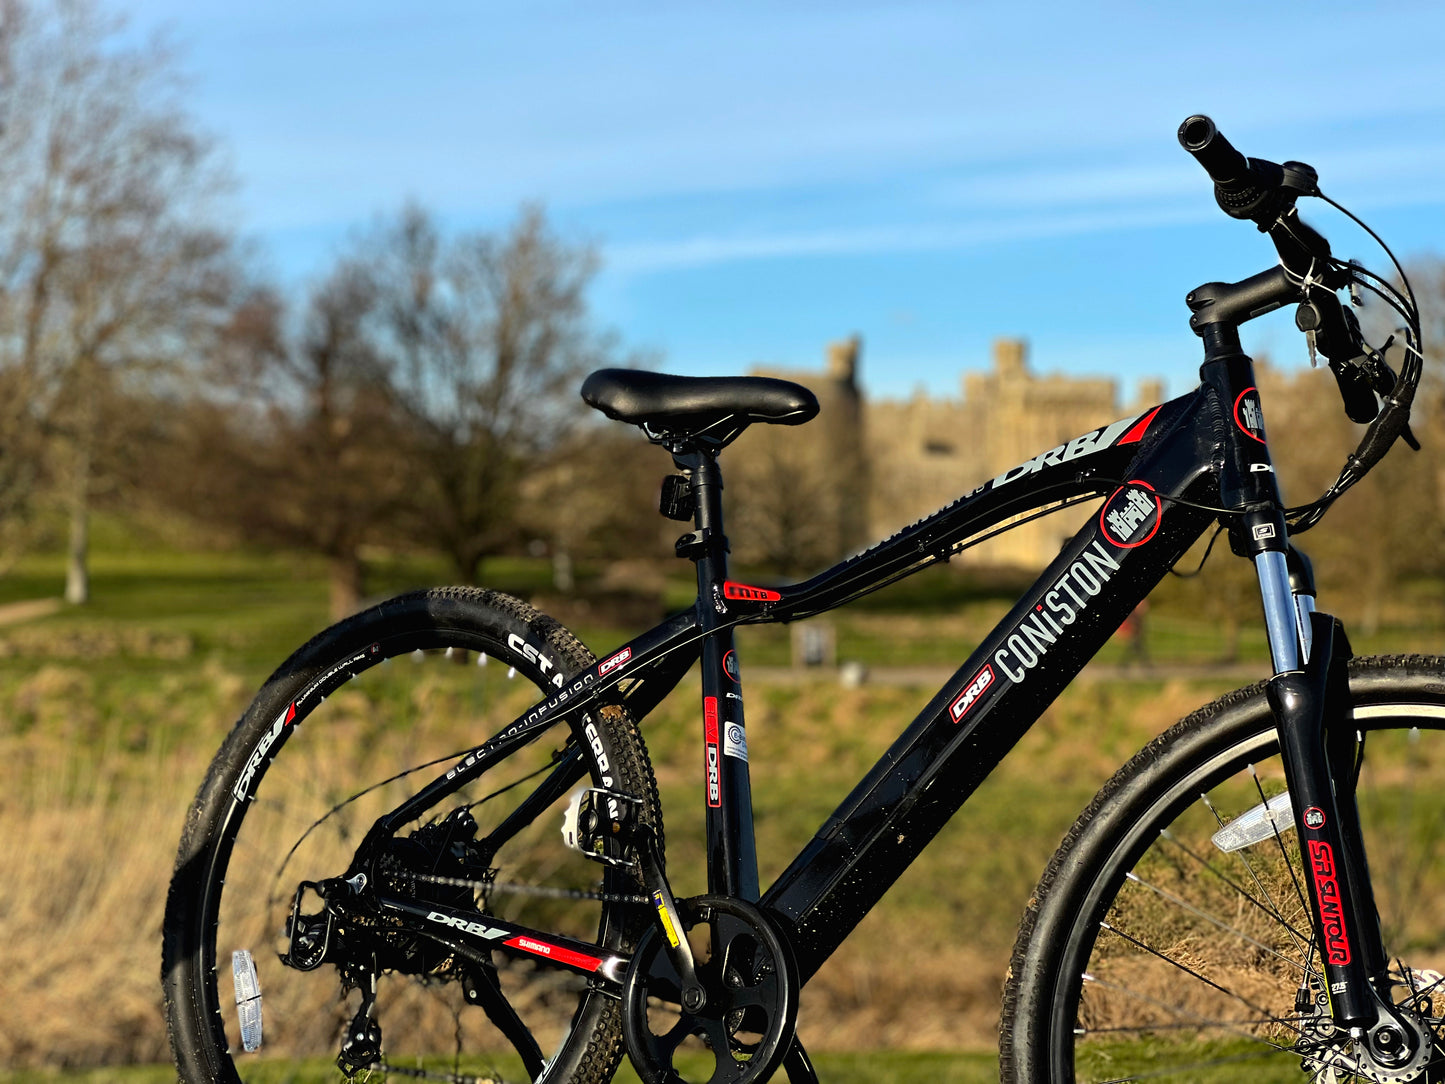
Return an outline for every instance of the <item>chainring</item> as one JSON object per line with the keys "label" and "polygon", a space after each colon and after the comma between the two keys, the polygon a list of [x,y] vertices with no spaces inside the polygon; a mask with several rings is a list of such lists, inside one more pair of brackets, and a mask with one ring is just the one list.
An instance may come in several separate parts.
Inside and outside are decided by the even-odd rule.
{"label": "chainring", "polygon": [[[684,928],[694,951],[696,975],[706,994],[706,1003],[694,1012],[681,1007],[682,981],[669,956],[664,936],[656,924],[642,936],[624,980],[622,1023],[627,1052],[644,1084],[749,1084],[766,1081],[780,1065],[793,1041],[798,999],[797,969],[789,946],[759,909],[738,899],[702,896],[678,901]],[[697,1071],[685,1053],[688,1048],[712,1055],[713,1069]],[[691,1075],[685,1076],[675,1060],[680,1051]]]}

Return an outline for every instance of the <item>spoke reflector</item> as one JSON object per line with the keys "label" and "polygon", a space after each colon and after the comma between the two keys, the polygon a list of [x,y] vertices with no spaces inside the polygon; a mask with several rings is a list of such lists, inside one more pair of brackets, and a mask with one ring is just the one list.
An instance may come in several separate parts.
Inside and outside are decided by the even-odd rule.
{"label": "spoke reflector", "polygon": [[1294,825],[1290,795],[1285,791],[1256,806],[1232,820],[1211,837],[1213,843],[1220,850],[1227,853],[1273,838],[1277,831],[1282,834],[1292,829]]}
{"label": "spoke reflector", "polygon": [[246,1052],[253,1052],[259,1048],[262,1042],[262,1002],[256,968],[250,951],[242,949],[233,952],[233,975],[235,995],[243,1046]]}

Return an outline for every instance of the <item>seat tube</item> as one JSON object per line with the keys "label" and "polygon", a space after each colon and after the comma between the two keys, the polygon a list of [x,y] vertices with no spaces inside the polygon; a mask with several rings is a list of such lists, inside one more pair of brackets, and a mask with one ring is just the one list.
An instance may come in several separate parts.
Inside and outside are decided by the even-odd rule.
{"label": "seat tube", "polygon": [[696,500],[696,528],[690,554],[696,564],[700,629],[705,636],[701,654],[703,737],[703,792],[705,800],[708,892],[756,902],[760,897],[741,678],[725,590],[728,546],[723,530],[720,472],[714,456],[698,455],[679,464],[688,467]]}

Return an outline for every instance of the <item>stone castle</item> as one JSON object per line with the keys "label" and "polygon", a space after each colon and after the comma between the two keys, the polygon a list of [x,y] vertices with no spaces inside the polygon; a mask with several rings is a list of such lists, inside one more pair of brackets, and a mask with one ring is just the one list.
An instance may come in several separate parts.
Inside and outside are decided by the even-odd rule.
{"label": "stone castle", "polygon": [[[907,400],[867,400],[858,385],[861,342],[856,338],[829,345],[826,366],[820,373],[755,369],[757,374],[783,377],[808,386],[820,398],[821,414],[805,426],[773,434],[750,450],[740,441],[738,453],[756,459],[784,452],[800,479],[804,474],[816,480],[814,491],[798,495],[810,498],[825,538],[818,555],[829,561],[866,546],[971,491],[975,486],[1070,438],[1161,402],[1163,381],[1141,380],[1135,399],[1122,403],[1115,380],[1030,372],[1025,341],[1005,338],[995,342],[992,370],[963,373],[960,399],[941,399],[918,394]],[[1031,522],[963,553],[957,561],[977,565],[1042,567],[1077,529],[1084,516],[1077,508]]]}

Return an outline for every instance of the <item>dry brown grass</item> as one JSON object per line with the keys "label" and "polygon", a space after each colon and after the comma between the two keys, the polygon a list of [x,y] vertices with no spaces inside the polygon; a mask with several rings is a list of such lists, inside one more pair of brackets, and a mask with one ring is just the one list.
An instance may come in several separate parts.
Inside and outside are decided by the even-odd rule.
{"label": "dry brown grass", "polygon": [[[0,785],[0,913],[8,949],[0,977],[0,1003],[7,1005],[7,1024],[0,1032],[0,1064],[9,1067],[156,1061],[166,1056],[158,983],[161,913],[185,804],[182,794],[202,775],[204,756],[182,749],[164,759],[125,751],[114,735],[122,728],[119,719],[96,749],[85,742],[99,727],[82,674],[50,668],[23,684],[5,703],[0,747],[4,778]],[[30,715],[35,722],[17,734],[14,720]]]}
{"label": "dry brown grass", "polygon": [[[161,914],[184,811],[221,736],[244,704],[247,683],[226,670],[194,664],[182,673],[100,675],[65,664],[0,681],[0,869],[0,917],[9,947],[0,982],[7,1018],[0,1035],[0,1068],[154,1062],[167,1058],[158,981]],[[970,805],[812,982],[802,1002],[802,1034],[817,1049],[989,1047],[995,1040],[1000,988],[1018,914],[1039,870],[1072,816],[1113,765],[1202,694],[1172,687],[1150,697],[1084,687],[1029,736],[976,806]],[[801,845],[925,699],[917,690],[804,686],[792,690],[757,688],[748,702],[764,880]],[[405,733],[386,730],[387,707],[345,691],[328,702],[336,755],[325,769],[343,772],[390,752],[398,741],[448,740],[457,727],[475,723],[467,703],[449,695],[443,679],[421,679],[409,690]],[[700,891],[695,697],[686,686],[647,728],[665,794],[675,876],[685,891]],[[319,766],[309,780],[323,790],[328,780]],[[451,1016],[437,1025],[450,1039]]]}

